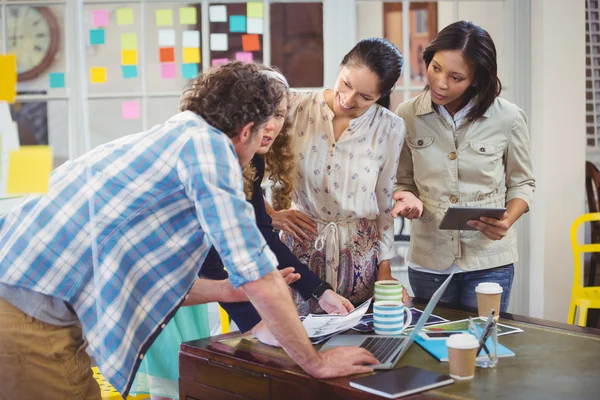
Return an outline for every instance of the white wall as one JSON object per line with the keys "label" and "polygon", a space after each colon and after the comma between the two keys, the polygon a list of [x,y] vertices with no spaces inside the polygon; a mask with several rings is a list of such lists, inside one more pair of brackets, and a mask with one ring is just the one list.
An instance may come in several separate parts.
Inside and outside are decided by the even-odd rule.
{"label": "white wall", "polygon": [[575,218],[584,212],[585,106],[585,3],[581,1],[549,0],[532,0],[531,43],[532,54],[531,61],[531,112],[530,121],[532,140],[534,173],[537,179],[537,189],[531,214],[530,253],[530,316],[566,322],[573,273],[572,254],[569,238],[570,225]]}

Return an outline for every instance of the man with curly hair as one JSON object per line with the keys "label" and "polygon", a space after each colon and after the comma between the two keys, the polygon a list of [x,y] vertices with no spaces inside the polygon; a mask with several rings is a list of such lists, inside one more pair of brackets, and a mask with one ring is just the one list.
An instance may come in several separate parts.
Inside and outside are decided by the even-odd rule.
{"label": "man with curly hair", "polygon": [[[288,354],[312,376],[323,378],[369,371],[367,364],[378,363],[369,352],[355,348],[316,354],[300,323],[284,280],[275,270],[277,263],[255,224],[251,205],[245,201],[241,166],[249,162],[260,145],[264,126],[282,100],[255,64],[230,63],[199,77],[186,93],[183,111],[157,127],[104,144],[54,170],[51,176],[48,194],[26,197],[0,220],[0,398],[39,399],[100,399],[99,389],[91,374],[89,351],[103,374],[125,398],[146,350],[181,305],[221,301],[252,301],[266,323]],[[198,270],[212,243],[229,271],[229,281],[197,281]]]}

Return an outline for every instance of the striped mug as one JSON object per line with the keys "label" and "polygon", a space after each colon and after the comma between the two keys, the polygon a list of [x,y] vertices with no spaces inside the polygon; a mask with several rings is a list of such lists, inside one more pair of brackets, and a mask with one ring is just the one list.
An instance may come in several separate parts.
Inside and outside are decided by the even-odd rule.
{"label": "striped mug", "polygon": [[407,328],[412,323],[412,315],[401,301],[375,301],[373,307],[374,330],[377,335],[389,335],[393,336],[402,334],[403,330]]}
{"label": "striped mug", "polygon": [[395,280],[381,280],[375,282],[374,295],[374,301],[403,301],[403,286],[399,281]]}

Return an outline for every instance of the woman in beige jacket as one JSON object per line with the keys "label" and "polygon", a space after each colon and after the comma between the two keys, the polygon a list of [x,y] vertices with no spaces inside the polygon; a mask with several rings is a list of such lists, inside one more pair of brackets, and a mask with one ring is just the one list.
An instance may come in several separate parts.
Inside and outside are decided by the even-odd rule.
{"label": "woman in beige jacket", "polygon": [[[481,282],[498,282],[503,288],[501,312],[507,309],[514,272],[513,263],[518,260],[515,232],[512,226],[529,208],[536,183],[532,174],[526,115],[517,106],[499,97],[501,84],[497,76],[496,50],[492,39],[483,28],[468,22],[460,21],[445,27],[425,50],[423,56],[427,69],[428,86],[420,95],[400,105],[396,112],[406,123],[406,138],[400,159],[395,190],[393,215],[412,219],[410,248],[408,254],[409,278],[416,297],[429,299],[444,280],[444,275],[456,272],[441,301],[476,307],[475,286]],[[468,223],[477,230],[469,231],[439,230],[438,225],[449,206],[478,207],[506,207],[507,211],[501,219],[485,218]]]}

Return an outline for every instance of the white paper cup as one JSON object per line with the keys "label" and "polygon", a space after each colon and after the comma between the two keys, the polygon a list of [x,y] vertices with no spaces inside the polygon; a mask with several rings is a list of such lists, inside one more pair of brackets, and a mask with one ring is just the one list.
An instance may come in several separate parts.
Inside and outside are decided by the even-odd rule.
{"label": "white paper cup", "polygon": [[477,338],[474,335],[461,333],[452,335],[446,340],[446,346],[448,347],[449,361],[449,375],[453,378],[459,380],[465,380],[472,379],[474,376],[476,355],[479,345]]}
{"label": "white paper cup", "polygon": [[477,298],[478,313],[480,317],[487,318],[493,308],[495,311],[495,319],[499,318],[501,302],[501,297],[504,289],[497,283],[493,282],[482,282],[477,285],[475,289]]}

